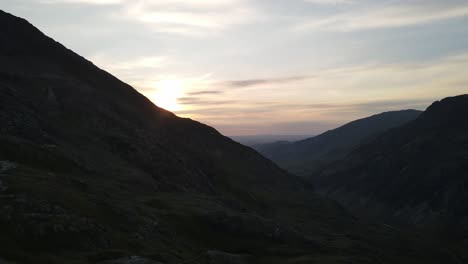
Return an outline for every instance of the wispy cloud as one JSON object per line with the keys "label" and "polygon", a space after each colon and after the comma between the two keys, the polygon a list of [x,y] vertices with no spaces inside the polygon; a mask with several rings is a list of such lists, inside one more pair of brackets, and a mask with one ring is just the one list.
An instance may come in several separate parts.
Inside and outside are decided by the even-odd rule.
{"label": "wispy cloud", "polygon": [[261,85],[276,84],[283,84],[300,81],[306,80],[311,78],[314,76],[293,76],[289,77],[280,78],[260,79],[255,79],[235,80],[227,81],[220,83],[224,86],[235,88],[244,88],[248,87]]}
{"label": "wispy cloud", "polygon": [[155,56],[139,57],[132,59],[122,59],[109,57],[99,53],[90,57],[90,59],[94,64],[103,69],[134,86],[142,92],[153,91],[156,82],[164,77],[161,71],[170,64],[170,58],[163,56]]}
{"label": "wispy cloud", "polygon": [[188,92],[187,94],[191,96],[208,95],[216,95],[224,93],[222,92],[224,91],[214,90],[206,90],[202,91]]}
{"label": "wispy cloud", "polygon": [[123,2],[123,0],[39,0],[40,3],[49,4],[85,4],[98,5],[102,5],[119,4]]}
{"label": "wispy cloud", "polygon": [[201,36],[215,33],[226,30],[232,27],[249,23],[256,21],[261,17],[259,10],[255,9],[251,1],[245,0],[138,0],[37,0],[42,3],[49,4],[75,4],[98,5],[115,5],[120,7],[118,12],[110,15],[115,18],[124,19],[141,23],[147,26],[153,31],[179,34],[195,36]]}
{"label": "wispy cloud", "polygon": [[372,7],[358,8],[339,14],[328,16],[306,18],[294,28],[300,31],[308,31],[313,30],[346,32],[362,30],[390,28],[395,28],[430,23],[450,19],[468,16],[468,3],[440,5],[435,4],[431,1],[423,3],[412,0],[404,4],[386,5],[379,5]]}
{"label": "wispy cloud", "polygon": [[232,27],[249,23],[259,18],[259,14],[247,1],[237,0],[224,0],[218,1],[206,0],[196,1],[192,0],[164,1],[136,1],[132,0],[126,2],[123,14],[127,19],[138,21],[147,25],[153,30],[161,32],[174,33],[198,36],[215,33],[226,30]]}
{"label": "wispy cloud", "polygon": [[182,105],[201,106],[205,107],[206,106],[223,106],[240,103],[236,100],[228,100],[210,99],[206,99],[199,97],[182,97],[177,99],[178,103]]}
{"label": "wispy cloud", "polygon": [[125,70],[139,71],[147,69],[154,69],[161,68],[168,61],[167,57],[159,56],[151,56],[136,58],[131,60],[121,61],[116,61],[110,58],[106,58],[105,56],[96,55],[91,58],[92,61],[98,65],[106,66],[104,67],[112,72],[127,71]]}
{"label": "wispy cloud", "polygon": [[[200,99],[199,109],[188,109],[175,112],[180,115],[196,115],[205,120],[205,122],[216,126],[221,132],[231,135],[247,135],[275,133],[294,134],[300,134],[305,132],[311,134],[318,134],[337,127],[355,119],[364,117],[386,111],[408,109],[424,109],[436,99],[426,98],[428,99],[413,99],[364,101],[360,102],[345,104],[341,103],[315,104],[293,104],[281,103],[241,105],[237,102],[208,101],[208,105]],[[340,120],[333,118],[333,115],[343,115],[347,117]],[[329,118],[318,118],[313,113],[318,113]],[[271,118],[276,116],[289,116],[289,118]],[[291,116],[295,115],[302,116],[298,119]],[[262,119],[262,123],[257,121]],[[227,120],[226,116],[230,116]]]}
{"label": "wispy cloud", "polygon": [[[468,53],[418,63],[412,62],[388,64],[366,64],[312,72],[305,77],[293,76],[276,79],[261,78],[257,79],[219,82],[212,83],[214,88],[224,84],[223,92],[227,95],[219,96],[211,94],[194,94],[180,99],[179,103],[190,106],[176,113],[184,116],[188,116],[214,125],[230,135],[253,131],[264,134],[273,131],[294,131],[274,125],[290,123],[298,130],[308,128],[302,132],[314,133],[321,129],[312,129],[310,124],[322,123],[327,129],[360,118],[386,111],[409,109],[423,110],[434,101],[444,97],[468,92],[468,78],[464,71],[468,66]],[[229,89],[233,87],[246,87],[250,89]],[[228,123],[236,123],[237,128],[232,128]],[[304,126],[294,126],[294,124],[304,124]],[[257,120],[262,120],[261,125]]]}
{"label": "wispy cloud", "polygon": [[312,4],[325,5],[333,5],[346,4],[350,4],[356,2],[352,0],[304,0],[304,1]]}

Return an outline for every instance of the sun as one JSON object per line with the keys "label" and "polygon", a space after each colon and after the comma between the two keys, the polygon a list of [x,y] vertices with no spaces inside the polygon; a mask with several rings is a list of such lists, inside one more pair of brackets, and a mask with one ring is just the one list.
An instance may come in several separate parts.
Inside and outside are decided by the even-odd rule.
{"label": "sun", "polygon": [[153,96],[156,105],[160,107],[170,111],[174,111],[181,110],[181,106],[177,101],[183,94],[183,82],[180,80],[161,80],[156,85],[156,91]]}

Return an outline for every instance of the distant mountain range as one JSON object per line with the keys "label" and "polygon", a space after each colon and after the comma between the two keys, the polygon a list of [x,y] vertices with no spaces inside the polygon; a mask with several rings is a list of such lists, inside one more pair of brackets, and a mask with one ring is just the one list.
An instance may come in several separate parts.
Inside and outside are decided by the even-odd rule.
{"label": "distant mountain range", "polygon": [[252,147],[259,145],[270,143],[275,143],[281,141],[281,142],[286,141],[296,141],[305,139],[311,137],[311,135],[251,135],[249,136],[230,136],[230,138],[244,145]]}
{"label": "distant mountain range", "polygon": [[464,234],[468,236],[468,167],[468,94],[436,101],[422,114],[416,119],[402,126],[388,131],[361,145],[342,160],[330,164],[316,176],[314,181],[320,190],[330,196],[335,198],[352,210],[363,215],[419,225],[425,224],[444,223],[456,228],[457,232],[466,229]]}
{"label": "distant mountain range", "polygon": [[[192,120],[181,118],[156,106],[134,89],[43,34],[24,20],[0,11],[0,263],[77,264],[91,263],[106,264],[214,264],[389,263],[467,263],[468,254],[457,240],[443,241],[437,234],[403,230],[391,226],[359,220],[336,202],[318,194],[306,179],[289,174],[253,150],[225,137],[212,128]],[[434,146],[449,139],[455,142],[442,149],[463,161],[461,129],[455,127],[442,137],[443,141],[429,132],[452,124],[452,117],[445,118],[442,110],[437,114],[424,114],[416,120],[422,124],[410,126],[409,131],[425,134]],[[344,192],[336,192],[332,179],[341,179],[349,167],[346,163],[327,168],[320,174],[330,180],[320,181],[319,190],[342,197],[347,195],[346,189],[352,182],[343,182]],[[374,146],[351,152],[350,157],[358,157],[368,153],[371,164],[380,165],[373,155]],[[405,141],[407,136],[389,137],[388,155]],[[440,120],[440,127],[425,126],[427,120]],[[428,165],[443,161],[443,155],[427,160]],[[464,171],[463,167],[450,167],[451,163],[441,168]],[[362,195],[375,186],[371,184],[362,187]],[[425,151],[416,139],[414,151]],[[414,158],[410,150],[398,158]],[[455,109],[450,114],[458,112],[461,123],[465,114]],[[378,139],[386,144],[387,136]],[[355,170],[367,171],[362,165]],[[400,132],[409,137],[414,133]],[[408,167],[416,172],[419,167]],[[410,191],[418,186],[410,185]],[[455,203],[453,208],[462,208]]]}
{"label": "distant mountain range", "polygon": [[424,112],[409,110],[384,113],[355,121],[315,137],[295,142],[283,142],[254,146],[258,151],[291,172],[306,178],[312,182],[319,192],[338,201],[352,212],[361,217],[375,221],[407,226],[434,227],[453,229],[461,236],[468,236],[468,143],[468,94],[444,99],[434,103]]}
{"label": "distant mountain range", "polygon": [[332,162],[343,158],[356,147],[380,133],[392,128],[400,126],[418,117],[422,111],[410,110],[387,112],[351,122],[333,130],[331,130],[317,136],[294,142],[288,142],[284,141],[267,144],[263,144],[252,146],[258,151],[266,157],[277,163],[280,166],[294,174],[304,177],[311,177],[324,166]]}

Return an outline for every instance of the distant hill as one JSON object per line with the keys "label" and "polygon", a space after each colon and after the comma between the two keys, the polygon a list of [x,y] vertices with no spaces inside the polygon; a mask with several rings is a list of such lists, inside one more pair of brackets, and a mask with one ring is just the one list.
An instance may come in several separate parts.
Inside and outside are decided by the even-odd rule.
{"label": "distant hill", "polygon": [[247,146],[254,147],[261,144],[274,143],[280,141],[296,141],[305,139],[311,137],[310,135],[252,135],[248,136],[231,136],[229,137],[235,141]]}
{"label": "distant hill", "polygon": [[462,95],[435,102],[415,120],[403,126],[391,130],[377,137],[356,149],[343,160],[337,161],[326,167],[320,174],[315,176],[315,182],[322,192],[340,201],[343,205],[360,214],[387,220],[420,225],[446,224],[456,230],[459,235],[468,235],[468,95]]}
{"label": "distant hill", "polygon": [[294,174],[304,177],[308,177],[312,175],[331,162],[344,158],[353,149],[372,137],[389,129],[400,126],[416,118],[420,115],[421,111],[411,110],[403,110],[383,113],[366,118],[357,120],[344,125],[336,129],[328,131],[317,136],[294,142],[279,142],[268,144],[254,146],[254,148],[266,157],[272,160],[285,169]]}
{"label": "distant hill", "polygon": [[43,34],[26,21],[0,11],[0,263],[75,264],[95,263],[102,264],[182,264],[209,264],[350,263],[461,263],[451,258],[451,245],[421,236],[410,235],[384,226],[363,224],[332,200],[317,195],[307,181],[289,174],[255,151],[221,135],[215,129],[189,119],[184,119],[156,106],[134,89]]}

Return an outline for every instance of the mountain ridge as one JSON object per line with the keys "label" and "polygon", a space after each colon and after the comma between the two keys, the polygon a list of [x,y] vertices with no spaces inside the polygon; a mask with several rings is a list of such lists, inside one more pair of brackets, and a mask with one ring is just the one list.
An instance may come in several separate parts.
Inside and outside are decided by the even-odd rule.
{"label": "mountain ridge", "polygon": [[256,146],[255,149],[281,166],[292,173],[304,177],[308,177],[315,174],[323,166],[331,162],[345,157],[352,149],[371,137],[394,127],[396,127],[416,118],[422,112],[415,110],[402,110],[381,113],[365,118],[356,120],[348,123],[335,129],[330,130],[314,137],[290,143],[286,142],[279,142],[275,144],[271,144]]}
{"label": "mountain ridge", "polygon": [[467,184],[465,177],[468,170],[468,154],[466,150],[468,146],[468,124],[464,117],[468,112],[468,95],[461,95],[434,102],[426,111],[413,121],[403,126],[390,130],[355,150],[343,161],[333,163],[323,171],[317,186],[325,193],[336,198],[349,207],[361,212],[365,210],[377,217],[387,217],[391,219],[413,224],[431,224],[439,221],[460,225],[468,215],[463,203],[467,198],[463,190]]}

